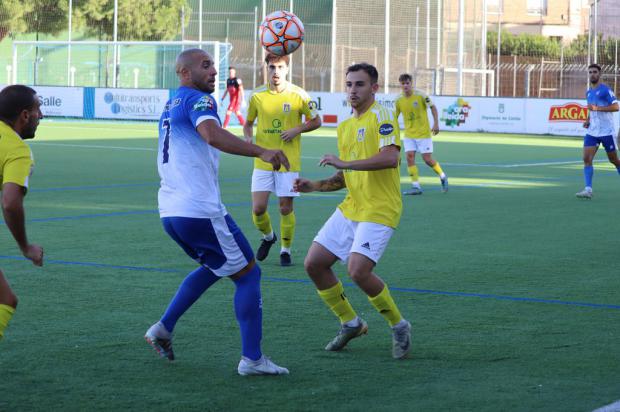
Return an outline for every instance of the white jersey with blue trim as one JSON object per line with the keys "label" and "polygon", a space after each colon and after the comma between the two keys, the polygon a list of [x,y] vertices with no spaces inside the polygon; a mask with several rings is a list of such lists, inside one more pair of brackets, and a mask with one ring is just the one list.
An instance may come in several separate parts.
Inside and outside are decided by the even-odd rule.
{"label": "white jersey with blue trim", "polygon": [[[614,125],[613,112],[590,111],[590,125],[588,128],[587,134],[596,137],[600,137],[614,135],[615,130]],[[601,84],[595,88],[588,89],[586,93],[587,103],[604,107],[617,103],[617,100],[612,90],[606,84]]]}
{"label": "white jersey with blue trim", "polygon": [[220,151],[207,143],[199,134],[196,129],[201,122],[212,119],[221,124],[217,111],[217,104],[211,95],[192,88],[180,87],[173,98],[167,102],[159,122],[158,172],[161,180],[158,198],[160,217],[211,218],[225,216],[227,212],[221,200],[218,176]]}

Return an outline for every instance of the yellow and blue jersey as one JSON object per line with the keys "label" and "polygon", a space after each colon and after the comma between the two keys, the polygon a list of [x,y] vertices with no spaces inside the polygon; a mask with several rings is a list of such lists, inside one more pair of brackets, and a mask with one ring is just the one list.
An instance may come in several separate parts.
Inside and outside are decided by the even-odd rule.
{"label": "yellow and blue jersey", "polygon": [[6,183],[14,183],[28,189],[29,179],[34,164],[31,151],[29,147],[13,129],[0,120],[0,186]]}
{"label": "yellow and blue jersey", "polygon": [[429,96],[422,92],[414,89],[410,97],[402,94],[398,97],[395,103],[395,117],[397,121],[399,116],[402,112],[405,126],[404,135],[405,138],[413,138],[418,139],[431,137],[431,131],[427,113],[427,108],[435,106]]}
{"label": "yellow and blue jersey", "polygon": [[[353,221],[376,223],[396,228],[399,222],[402,211],[402,203],[400,187],[400,172],[398,167],[386,169],[369,171],[343,170],[348,193],[343,202],[338,206],[345,217]],[[364,159],[369,158],[379,153],[382,148],[390,145],[401,146],[400,133],[397,120],[392,111],[375,102],[369,109],[359,117],[352,117],[339,124],[337,129],[338,143],[340,158],[346,161]]]}
{"label": "yellow and blue jersey", "polygon": [[[302,122],[302,114],[308,120],[315,117],[319,114],[311,103],[309,95],[301,88],[288,82],[287,87],[280,93],[273,91],[267,86],[258,87],[251,97],[248,110],[247,119],[251,123],[258,117],[256,132],[256,144],[267,149],[279,149],[283,151],[289,160],[291,166],[289,171],[301,171],[301,136],[297,136],[289,142],[283,141],[280,136],[283,131],[299,126]],[[275,170],[271,164],[256,158],[253,165],[257,169],[271,171]],[[286,172],[282,168],[280,172]]]}

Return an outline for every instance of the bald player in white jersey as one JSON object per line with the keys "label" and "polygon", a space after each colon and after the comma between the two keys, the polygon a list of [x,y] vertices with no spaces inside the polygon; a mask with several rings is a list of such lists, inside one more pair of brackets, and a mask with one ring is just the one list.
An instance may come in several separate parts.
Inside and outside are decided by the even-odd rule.
{"label": "bald player in white jersey", "polygon": [[[199,266],[185,278],[161,319],[149,328],[145,335],[147,342],[163,357],[173,360],[172,333],[177,321],[208,288],[224,276],[230,278],[236,286],[234,302],[236,316],[241,330],[242,356],[237,369],[240,375],[274,375],[289,374],[288,370],[275,364],[261,352],[262,324],[262,305],[260,287],[261,270],[255,262],[252,250],[247,240],[227,211],[221,200],[218,176],[220,151],[242,156],[257,157],[272,164],[277,171],[281,166],[289,168],[288,160],[281,150],[268,150],[240,139],[223,129],[218,115],[216,101],[211,95],[215,88],[216,70],[212,56],[200,49],[184,50],[177,58],[176,70],[181,86],[172,99],[167,102],[159,123],[158,171],[161,179],[161,185],[158,196],[160,216],[165,230]],[[214,316],[218,315],[214,306]]]}

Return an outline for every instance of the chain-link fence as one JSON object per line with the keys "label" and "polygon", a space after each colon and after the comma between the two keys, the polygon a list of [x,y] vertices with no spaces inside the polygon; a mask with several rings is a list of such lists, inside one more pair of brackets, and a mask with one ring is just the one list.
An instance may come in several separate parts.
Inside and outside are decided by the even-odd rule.
{"label": "chain-link fence", "polygon": [[3,0],[0,7],[0,83],[5,83],[1,71],[6,69],[6,82],[57,85],[137,87],[173,87],[174,78],[169,75],[176,47],[153,50],[135,45],[125,50],[119,63],[109,45],[100,48],[72,43],[72,47],[43,44],[14,48],[15,41],[192,41],[216,41],[228,45],[227,64],[234,66],[248,89],[266,82],[262,61],[265,55],[257,40],[257,27],[266,14],[279,9],[293,10],[305,24],[306,38],[302,47],[292,55],[290,80],[308,90],[337,92],[344,90],[344,73],[348,65],[363,61],[373,63],[379,71],[382,91],[397,92],[399,74],[407,72],[413,75],[416,88],[438,95],[561,97],[582,97],[587,84],[586,67],[594,61],[603,66],[603,80],[618,91],[618,50],[620,35],[620,2],[613,0],[526,0],[511,2],[500,0],[381,0],[365,3],[353,0],[230,0],[226,2],[198,0],[142,0],[138,3],[126,0],[33,0],[26,4],[19,0]]}

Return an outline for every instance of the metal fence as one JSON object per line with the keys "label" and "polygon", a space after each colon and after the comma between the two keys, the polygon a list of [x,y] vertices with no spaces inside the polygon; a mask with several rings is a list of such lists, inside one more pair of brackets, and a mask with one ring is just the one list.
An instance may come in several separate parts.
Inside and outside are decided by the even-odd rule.
{"label": "metal fence", "polygon": [[[517,0],[509,2],[501,0],[379,0],[375,2],[362,2],[355,0],[229,0],[225,2],[198,0],[169,0],[158,3],[167,5],[163,10],[148,8],[149,0],[136,3],[125,0],[103,2],[97,15],[81,0],[56,0],[56,14],[36,9],[54,1],[33,0],[23,11],[20,23],[17,14],[0,6],[0,69],[7,68],[7,81],[53,85],[111,86],[130,87],[170,87],[170,78],[160,73],[171,70],[169,56],[134,53],[135,59],[123,61],[124,77],[110,74],[109,53],[74,47],[72,53],[59,47],[46,48],[42,45],[27,56],[16,56],[30,69],[17,73],[13,72],[13,41],[20,41],[139,41],[216,41],[229,45],[228,61],[250,89],[264,83],[263,50],[258,44],[257,28],[264,16],[274,10],[287,9],[297,14],[305,24],[306,38],[302,47],[292,55],[290,80],[308,90],[337,92],[344,90],[344,73],[349,64],[364,61],[374,64],[380,73],[381,92],[398,92],[398,75],[405,72],[413,74],[416,88],[438,95],[560,97],[565,98],[582,97],[587,86],[586,67],[594,61],[604,66],[603,80],[617,90],[620,4],[617,0]],[[69,53],[77,62],[83,52],[82,63],[73,70],[66,60]],[[146,76],[136,80],[135,73],[141,73]]]}

